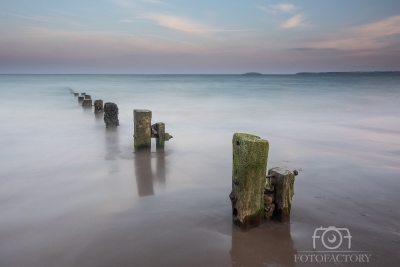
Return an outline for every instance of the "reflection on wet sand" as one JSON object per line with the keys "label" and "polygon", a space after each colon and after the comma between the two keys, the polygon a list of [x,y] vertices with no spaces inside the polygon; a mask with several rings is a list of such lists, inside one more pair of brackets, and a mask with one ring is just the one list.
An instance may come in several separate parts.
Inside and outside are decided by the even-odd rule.
{"label": "reflection on wet sand", "polygon": [[136,182],[137,182],[138,195],[141,197],[143,196],[154,195],[153,180],[153,175],[151,167],[151,150],[143,150],[141,151],[137,151],[134,158]]}
{"label": "reflection on wet sand", "polygon": [[166,183],[166,179],[165,160],[165,150],[162,148],[157,148],[156,157],[156,174],[157,180],[160,184],[165,185]]}
{"label": "reflection on wet sand", "polygon": [[278,224],[269,220],[263,227],[253,229],[247,232],[243,232],[235,226],[232,226],[232,247],[230,252],[232,264],[232,266],[265,266],[269,265],[278,266],[294,266],[294,254],[297,253],[293,245],[293,241],[291,237],[290,228],[290,224]]}
{"label": "reflection on wet sand", "polygon": [[[135,152],[134,163],[135,161],[135,173],[138,191],[138,196],[143,196],[154,195],[153,180],[155,180],[164,186],[166,182],[165,159],[165,151],[162,149],[157,149],[157,152],[153,153],[149,149],[145,149]],[[153,175],[151,164],[152,159],[155,155],[156,161],[156,175]]]}

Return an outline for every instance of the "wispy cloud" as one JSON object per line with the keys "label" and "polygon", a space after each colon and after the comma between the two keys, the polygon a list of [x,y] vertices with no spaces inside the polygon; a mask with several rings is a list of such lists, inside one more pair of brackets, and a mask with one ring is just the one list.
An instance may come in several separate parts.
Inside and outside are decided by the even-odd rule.
{"label": "wispy cloud", "polygon": [[321,49],[328,49],[326,48],[342,50],[376,50],[385,49],[392,46],[397,47],[400,43],[400,15],[397,15],[375,22],[344,29],[333,34],[326,39],[313,42],[310,47]]}
{"label": "wispy cloud", "polygon": [[204,24],[189,18],[185,18],[177,16],[172,15],[168,15],[156,13],[147,13],[142,16],[145,18],[151,20],[155,22],[160,26],[178,31],[183,32],[199,35],[206,35],[210,33],[217,32],[242,32],[257,31],[260,29],[225,29],[217,28],[210,26]]}
{"label": "wispy cloud", "polygon": [[58,18],[44,16],[40,16],[36,15],[30,16],[15,14],[8,14],[8,16],[29,20],[39,21],[40,22],[55,23],[68,24],[77,26],[82,25],[76,21],[68,19]]}
{"label": "wispy cloud", "polygon": [[164,2],[157,0],[140,0],[143,2],[154,4],[166,4]]}
{"label": "wispy cloud", "polygon": [[294,28],[303,27],[307,25],[308,24],[304,22],[304,18],[302,14],[297,14],[290,18],[285,22],[282,24],[281,25],[282,28]]}
{"label": "wispy cloud", "polygon": [[125,19],[123,20],[119,20],[118,23],[133,23],[137,22],[137,20]]}
{"label": "wispy cloud", "polygon": [[172,29],[183,32],[194,33],[204,33],[217,30],[216,29],[202,24],[198,22],[191,19],[179,17],[177,16],[160,14],[156,13],[148,13],[144,14],[145,18],[155,21],[159,25],[163,27]]}
{"label": "wispy cloud", "polygon": [[257,8],[267,13],[271,13],[284,12],[284,13],[293,12],[295,9],[296,11],[296,6],[295,6],[292,4],[279,4],[275,5],[269,5],[268,7],[262,6],[258,6]]}

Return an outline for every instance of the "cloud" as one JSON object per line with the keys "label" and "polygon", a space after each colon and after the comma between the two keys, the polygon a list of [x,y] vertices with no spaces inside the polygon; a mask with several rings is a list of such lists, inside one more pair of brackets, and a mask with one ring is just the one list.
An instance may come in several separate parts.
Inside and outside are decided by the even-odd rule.
{"label": "cloud", "polygon": [[8,14],[8,16],[10,16],[23,19],[49,23],[54,23],[67,24],[76,26],[80,26],[81,24],[73,20],[60,18],[51,17],[34,15],[32,16],[28,16],[16,14]]}
{"label": "cloud", "polygon": [[262,6],[258,6],[257,8],[267,13],[273,13],[282,12],[286,13],[294,11],[297,8],[292,4],[278,4],[276,5],[270,5],[267,7]]}
{"label": "cloud", "polygon": [[146,18],[155,21],[159,25],[163,27],[172,29],[183,32],[194,33],[204,33],[217,30],[214,28],[209,27],[191,19],[179,17],[177,16],[160,14],[156,13],[148,13],[143,15]]}
{"label": "cloud", "polygon": [[134,23],[138,21],[136,20],[125,19],[123,20],[119,20],[118,23]]}
{"label": "cloud", "polygon": [[164,2],[157,0],[140,0],[143,2],[154,4],[166,4]]}
{"label": "cloud", "polygon": [[386,49],[390,47],[397,47],[400,43],[400,15],[397,15],[375,22],[344,29],[333,34],[323,40],[317,40],[310,44],[310,47],[320,49],[324,49],[353,50],[367,50],[374,51]]}
{"label": "cloud", "polygon": [[283,28],[296,28],[306,26],[306,23],[304,22],[303,15],[301,14],[297,14],[289,19],[280,26]]}

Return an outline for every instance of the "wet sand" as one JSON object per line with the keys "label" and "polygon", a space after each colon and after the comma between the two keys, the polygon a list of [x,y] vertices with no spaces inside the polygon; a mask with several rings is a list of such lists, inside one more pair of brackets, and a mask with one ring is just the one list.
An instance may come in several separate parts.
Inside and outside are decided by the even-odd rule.
{"label": "wet sand", "polygon": [[[206,114],[194,123],[191,118],[169,121],[168,114],[154,113],[157,121],[165,121],[167,130],[175,137],[166,143],[165,150],[153,150],[147,152],[133,153],[133,126],[131,110],[121,105],[120,126],[115,130],[106,130],[101,117],[95,117],[91,111],[81,109],[70,95],[61,93],[51,97],[47,105],[35,110],[25,117],[18,117],[18,127],[12,127],[14,122],[8,121],[2,125],[3,133],[0,145],[6,153],[1,156],[2,173],[0,195],[0,266],[397,266],[400,261],[400,222],[399,165],[399,132],[395,127],[377,128],[361,121],[358,125],[342,123],[323,124],[316,115],[308,126],[323,125],[312,130],[290,118],[279,123],[270,123],[251,128],[240,116],[237,121],[228,121],[222,126]],[[235,131],[247,131],[268,139],[271,143],[268,169],[277,166],[300,170],[296,180],[290,224],[282,224],[270,220],[260,227],[244,233],[232,225],[230,200],[228,196],[231,190],[231,137]],[[348,228],[352,235],[351,250],[371,254],[371,263],[309,263],[295,262],[295,256],[313,249],[312,236],[316,228],[332,226]],[[61,102],[66,107],[40,121],[41,114],[54,109]]]}

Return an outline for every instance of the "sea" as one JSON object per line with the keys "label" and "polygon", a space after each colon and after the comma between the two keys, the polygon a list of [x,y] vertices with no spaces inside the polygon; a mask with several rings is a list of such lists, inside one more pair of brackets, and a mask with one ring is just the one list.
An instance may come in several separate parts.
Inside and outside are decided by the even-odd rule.
{"label": "sea", "polygon": [[[316,73],[291,75],[0,75],[0,266],[399,266],[400,255],[400,73]],[[267,168],[280,167],[299,171],[295,181],[290,223],[281,223],[271,220],[245,233],[232,224],[232,209],[229,197],[232,187],[232,138],[234,133],[249,133],[270,141]],[[149,153],[134,153],[133,109],[147,109],[152,111],[152,123],[165,122],[166,130],[173,138],[165,143],[165,150],[157,150],[154,139]],[[115,129],[106,128],[102,115],[95,115],[92,108],[82,108],[72,92],[89,94],[93,101],[99,99],[117,104],[119,111],[119,126]],[[337,237],[340,242],[338,248],[325,245]]]}

